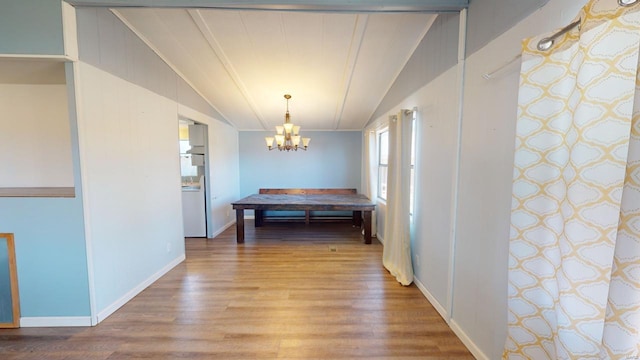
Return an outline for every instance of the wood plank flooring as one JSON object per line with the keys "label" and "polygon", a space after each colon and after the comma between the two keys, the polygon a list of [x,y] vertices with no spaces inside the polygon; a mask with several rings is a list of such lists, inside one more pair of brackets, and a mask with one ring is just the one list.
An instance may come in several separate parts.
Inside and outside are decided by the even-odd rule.
{"label": "wood plank flooring", "polygon": [[214,239],[186,239],[187,259],[96,327],[90,328],[26,328],[0,331],[0,358],[4,360],[61,359],[311,359],[474,359],[415,286],[402,287],[381,265],[382,247],[375,239],[372,245],[364,245],[359,231],[348,224],[270,224],[255,230],[252,221],[247,222],[245,244],[235,244],[235,226]]}

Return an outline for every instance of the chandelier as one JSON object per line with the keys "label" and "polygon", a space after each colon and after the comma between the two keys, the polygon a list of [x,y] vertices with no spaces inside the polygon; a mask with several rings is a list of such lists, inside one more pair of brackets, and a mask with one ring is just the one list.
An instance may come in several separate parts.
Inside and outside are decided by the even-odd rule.
{"label": "chandelier", "polygon": [[[276,134],[272,137],[264,137],[269,150],[277,149],[281,151],[297,151],[298,149],[307,150],[311,138],[302,138],[299,134],[300,127],[290,122],[290,116],[288,106],[288,102],[291,97],[289,94],[285,94],[286,104],[285,122],[280,126],[276,126]],[[274,140],[275,140],[277,147],[273,147]],[[300,141],[302,141],[302,146],[300,146]]]}

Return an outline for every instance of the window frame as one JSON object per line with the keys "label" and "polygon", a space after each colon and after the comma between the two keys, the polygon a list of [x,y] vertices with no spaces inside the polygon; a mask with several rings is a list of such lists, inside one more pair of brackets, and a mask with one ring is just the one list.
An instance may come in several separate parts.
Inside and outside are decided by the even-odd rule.
{"label": "window frame", "polygon": [[410,174],[410,194],[409,215],[412,220],[415,211],[416,177],[416,169],[417,147],[417,111],[415,108],[412,112],[412,124],[411,143]]}
{"label": "window frame", "polygon": [[[389,127],[384,127],[376,132],[377,156],[377,196],[378,200],[385,202],[387,201],[388,168],[389,160],[388,162],[389,138],[388,140],[389,132]],[[382,163],[382,136],[386,134],[386,142],[387,150],[386,148],[387,158],[386,163]],[[381,173],[381,169],[385,169],[385,182],[382,181]],[[384,186],[384,197],[382,189]]]}

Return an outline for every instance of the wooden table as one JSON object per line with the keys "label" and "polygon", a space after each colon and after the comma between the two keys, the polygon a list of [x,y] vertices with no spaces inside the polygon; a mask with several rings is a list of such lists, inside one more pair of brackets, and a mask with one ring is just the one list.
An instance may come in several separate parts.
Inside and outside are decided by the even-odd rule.
{"label": "wooden table", "polygon": [[[254,194],[231,204],[236,211],[237,243],[244,243],[244,209],[255,209],[255,226],[260,227],[263,223],[263,212],[267,210],[285,210],[294,211],[299,210],[322,211],[353,211],[353,221],[355,226],[364,226],[364,237],[366,245],[371,243],[371,222],[372,212],[375,208],[375,204],[362,194],[336,194],[314,195],[285,195],[263,194]],[[361,223],[364,218],[364,224]]]}

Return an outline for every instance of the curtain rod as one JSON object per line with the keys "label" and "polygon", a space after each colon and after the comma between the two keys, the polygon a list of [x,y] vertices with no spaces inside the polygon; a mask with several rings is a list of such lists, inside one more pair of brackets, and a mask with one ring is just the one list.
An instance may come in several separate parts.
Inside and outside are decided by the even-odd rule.
{"label": "curtain rod", "polygon": [[[537,49],[541,51],[546,51],[550,49],[554,44],[556,39],[561,36],[565,34],[581,24],[581,19],[578,20],[568,25],[561,29],[557,32],[550,36],[542,39],[538,42]],[[521,55],[519,54],[509,61],[491,72],[483,74],[483,79],[489,80],[495,76],[499,72],[508,66],[520,59]],[[635,5],[639,0],[618,0],[618,5],[625,7],[629,7]]]}
{"label": "curtain rod", "polygon": [[568,25],[549,37],[544,38],[539,41],[537,45],[537,49],[541,51],[546,51],[550,49],[554,44],[556,39],[570,31],[576,27],[579,27],[581,23],[581,19],[578,20]]}
{"label": "curtain rod", "polygon": [[482,77],[487,80],[489,80],[496,76],[497,74],[510,65],[521,59],[522,55],[518,54],[513,58],[509,61],[504,64],[493,71],[488,73],[483,74]]}
{"label": "curtain rod", "polygon": [[[581,19],[574,22],[563,28],[551,36],[544,38],[537,43],[537,49],[541,51],[546,51],[550,49],[554,44],[556,39],[561,36],[570,31],[576,27],[581,25]],[[634,5],[640,0],[618,0],[618,5],[625,7],[629,7]]]}

